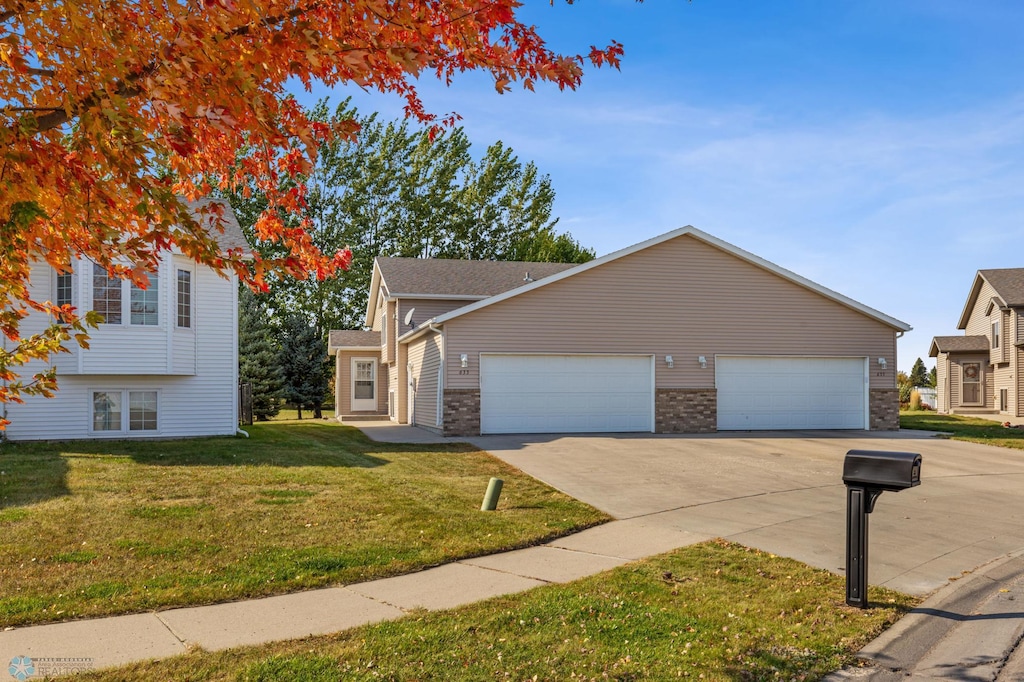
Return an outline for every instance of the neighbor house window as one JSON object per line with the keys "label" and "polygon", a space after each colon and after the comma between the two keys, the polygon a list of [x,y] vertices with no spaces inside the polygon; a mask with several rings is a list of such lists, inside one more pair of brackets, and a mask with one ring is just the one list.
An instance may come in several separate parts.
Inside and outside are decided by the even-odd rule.
{"label": "neighbor house window", "polygon": [[106,268],[94,263],[92,283],[93,295],[93,304],[92,309],[102,315],[106,324],[122,324],[122,280],[115,277],[109,277]]}
{"label": "neighbor house window", "polygon": [[93,393],[93,431],[122,431],[121,420],[122,391],[98,391]]}
{"label": "neighbor house window", "polygon": [[67,273],[65,274],[57,274],[56,281],[56,293],[55,302],[57,306],[72,305],[72,291],[73,273]]}
{"label": "neighbor house window", "polygon": [[157,430],[157,391],[129,391],[129,430],[134,431]]}
{"label": "neighbor house window", "polygon": [[[93,432],[157,431],[158,395],[156,390],[107,390],[93,392]],[[127,402],[128,408],[127,421],[125,420],[123,407]]]}
{"label": "neighbor house window", "polygon": [[177,310],[177,326],[183,328],[191,328],[192,306],[192,275],[191,271],[179,269],[177,272],[176,292]]}
{"label": "neighbor house window", "polygon": [[1000,322],[997,320],[992,323],[992,342],[991,346],[994,350],[1000,347]]}
{"label": "neighbor house window", "polygon": [[[128,318],[131,325],[154,326],[159,324],[159,280],[155,274],[149,275],[149,283],[145,289],[118,277],[110,277],[105,267],[94,263],[93,274],[93,310],[103,315],[105,324],[122,324],[125,316],[124,301],[128,302]],[[129,291],[128,296],[123,295],[126,287]]]}

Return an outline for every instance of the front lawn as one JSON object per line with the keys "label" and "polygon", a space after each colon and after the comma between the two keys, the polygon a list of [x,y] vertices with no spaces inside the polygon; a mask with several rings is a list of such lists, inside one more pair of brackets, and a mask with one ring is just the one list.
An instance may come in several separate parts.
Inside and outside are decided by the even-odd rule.
{"label": "front lawn", "polygon": [[235,680],[253,682],[284,680],[311,682],[375,680],[662,680],[682,678],[712,680],[813,680],[852,661],[854,652],[916,604],[914,598],[872,587],[872,608],[864,610],[845,606],[844,578],[793,561],[719,540],[674,551],[566,585],[548,586],[450,611],[414,615],[333,635],[213,653],[198,651],[160,662],[137,664],[81,677],[91,681]]}
{"label": "front lawn", "polygon": [[938,431],[948,435],[951,439],[1018,449],[1024,449],[1024,428],[1006,428],[999,423],[990,420],[963,416],[938,414],[934,412],[922,411],[900,411],[900,428],[904,429]]}
{"label": "front lawn", "polygon": [[[373,443],[355,429],[330,421],[260,423],[248,428],[251,439],[230,437],[169,441],[129,441],[1,444],[0,456],[0,627],[234,600],[389,576],[466,557],[531,545],[607,520],[602,513],[542,484],[469,445],[401,445]],[[497,513],[478,511],[489,477],[502,477],[506,483]]]}

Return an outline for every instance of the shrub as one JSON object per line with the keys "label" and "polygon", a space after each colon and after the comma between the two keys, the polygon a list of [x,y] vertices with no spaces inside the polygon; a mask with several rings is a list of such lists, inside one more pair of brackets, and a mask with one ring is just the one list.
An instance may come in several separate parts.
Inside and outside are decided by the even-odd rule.
{"label": "shrub", "polygon": [[915,389],[911,391],[909,401],[909,409],[912,411],[919,411],[923,409],[922,406],[921,396],[919,391]]}

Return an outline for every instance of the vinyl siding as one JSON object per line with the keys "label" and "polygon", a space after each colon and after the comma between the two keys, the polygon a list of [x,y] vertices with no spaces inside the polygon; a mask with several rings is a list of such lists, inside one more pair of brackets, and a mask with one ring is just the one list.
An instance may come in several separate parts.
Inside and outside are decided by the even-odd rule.
{"label": "vinyl siding", "polygon": [[413,328],[404,324],[405,317],[410,309],[414,309],[413,321],[415,326],[419,326],[428,320],[474,302],[474,300],[399,299],[398,304],[398,319],[401,326],[401,334],[407,333]]}
{"label": "vinyl siding", "polygon": [[351,407],[352,385],[352,357],[371,358],[378,360],[377,371],[377,411],[382,414],[386,414],[387,410],[388,376],[388,368],[380,364],[380,354],[372,351],[338,351],[336,355],[336,383],[335,388],[336,402],[336,416],[353,414]]}
{"label": "vinyl siding", "polygon": [[412,367],[412,375],[415,380],[415,393],[414,398],[415,420],[417,424],[429,427],[437,427],[437,397],[441,352],[440,334],[429,334],[409,344],[408,351],[409,363]]}
{"label": "vinyl siding", "polygon": [[[1024,387],[1024,377],[1021,377],[1021,371],[1024,371],[1024,348],[1016,348],[1017,382],[1015,388],[1015,402],[1017,409],[1016,416],[1024,416]],[[1010,398],[1012,402],[1014,398]]]}
{"label": "vinyl siding", "polygon": [[[994,406],[993,399],[993,377],[992,370],[988,363],[988,355],[958,355],[950,355],[950,405],[953,410],[962,407],[981,409],[983,407],[991,408]],[[963,405],[961,388],[963,363],[978,362],[982,365],[985,401],[985,405]]]}
{"label": "vinyl siding", "polygon": [[950,374],[949,367],[949,355],[946,353],[939,353],[936,359],[936,384],[937,388],[936,411],[940,413],[947,413],[950,407],[949,402],[949,397],[951,388],[948,382]]}
{"label": "vinyl siding", "polygon": [[[992,298],[997,295],[994,289],[988,282],[983,280],[981,289],[976,299],[975,304],[969,316],[965,331],[966,335],[984,336],[989,339],[990,353],[986,361],[991,364],[999,363],[1004,361],[1003,350],[1005,346],[1003,342],[1006,336],[1002,323],[1002,314],[998,307],[993,308],[991,315],[986,315],[986,311]],[[992,348],[992,324],[996,321],[1001,321],[1000,348]]]}
{"label": "vinyl siding", "polygon": [[[656,386],[660,388],[714,388],[714,355],[842,356],[871,358],[870,387],[895,389],[896,353],[895,329],[698,240],[685,235],[446,322],[447,346],[446,389],[479,387],[479,352],[601,353],[656,354]],[[458,374],[459,354],[470,354],[469,374]],[[878,357],[887,358],[888,368],[881,371],[875,363]],[[664,360],[665,354],[674,356],[674,369],[669,369]],[[707,357],[708,369],[700,369],[697,356]]]}
{"label": "vinyl siding", "polygon": [[[89,350],[76,349],[74,367],[66,372],[58,365],[59,392],[53,399],[29,398],[22,405],[8,405],[8,435],[12,440],[146,437],[169,437],[234,434],[237,427],[237,278],[221,278],[208,268],[197,268],[195,283],[197,294],[193,299],[196,358],[192,375],[178,376],[167,374],[173,362],[168,351],[168,298],[161,293],[160,326],[152,328],[108,327],[92,331]],[[95,390],[158,390],[158,430],[154,432],[91,433],[91,392]],[[46,324],[44,316],[38,316],[30,325]],[[91,306],[91,289],[84,306]],[[161,272],[168,271],[166,259]]]}

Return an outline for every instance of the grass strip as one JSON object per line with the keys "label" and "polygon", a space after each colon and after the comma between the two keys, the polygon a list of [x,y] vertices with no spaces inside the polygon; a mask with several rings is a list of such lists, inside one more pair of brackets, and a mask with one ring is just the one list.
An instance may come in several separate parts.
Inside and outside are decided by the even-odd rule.
{"label": "grass strip", "polygon": [[924,411],[901,411],[900,416],[900,429],[924,430],[941,432],[944,437],[956,440],[1017,449],[1024,449],[1024,428],[1008,428],[999,423],[991,420],[955,415],[948,415]]}
{"label": "grass strip", "polygon": [[86,675],[79,679],[94,681],[241,681],[300,680],[307,682],[382,680],[665,680],[669,679],[740,680],[812,680],[853,661],[853,653],[917,603],[915,598],[873,587],[871,609],[846,607],[843,578],[789,559],[719,540],[681,549],[568,584],[548,586],[449,611],[413,614],[401,620],[368,626],[333,635],[211,653],[199,651],[158,662],[144,663]]}
{"label": "grass strip", "polygon": [[[463,558],[536,544],[607,520],[606,516],[466,444],[400,445],[371,442],[358,430],[332,422],[306,420],[253,425],[250,439],[229,437],[168,441],[92,441],[53,443],[5,443],[0,449],[0,627],[31,624],[250,598],[395,575]],[[491,476],[503,478],[506,484],[497,512],[478,511]]]}

